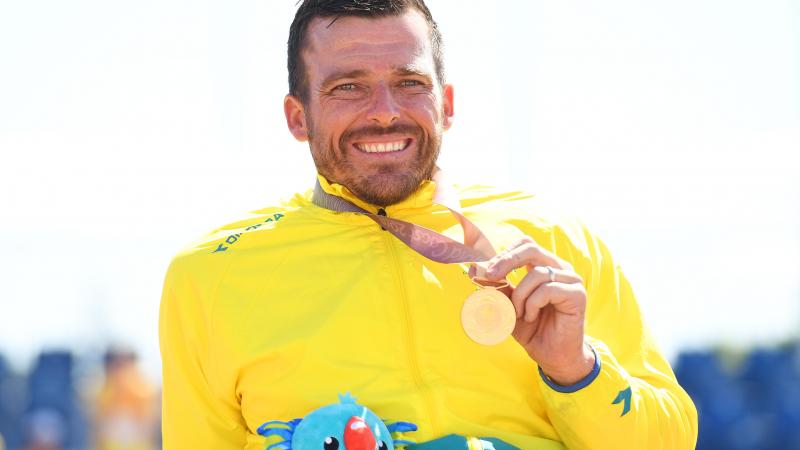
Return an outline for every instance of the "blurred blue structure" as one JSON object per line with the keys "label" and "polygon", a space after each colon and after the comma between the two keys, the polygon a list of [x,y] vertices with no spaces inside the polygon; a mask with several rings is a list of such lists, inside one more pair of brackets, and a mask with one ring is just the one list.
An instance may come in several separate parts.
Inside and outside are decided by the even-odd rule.
{"label": "blurred blue structure", "polygon": [[59,440],[62,448],[70,450],[85,449],[89,447],[89,435],[88,424],[80,404],[74,382],[74,357],[69,351],[52,351],[40,354],[30,375],[28,383],[29,403],[23,420],[27,433],[26,440],[37,439],[37,433],[50,433],[50,437]]}
{"label": "blurred blue structure", "polygon": [[0,355],[0,434],[4,437],[6,445],[8,449],[14,449],[20,447],[23,441],[23,436],[21,432],[21,416],[24,408],[25,398],[24,392],[25,386],[24,378],[13,374],[7,362],[6,358]]}
{"label": "blurred blue structure", "polygon": [[15,375],[10,369],[4,358],[0,355],[0,433],[4,436],[8,450],[19,450],[36,442],[67,450],[89,449],[89,433],[88,424],[79,402],[73,376],[74,363],[72,354],[67,351],[53,351],[40,354],[29,376]]}
{"label": "blurred blue structure", "polygon": [[679,381],[693,399],[698,409],[699,427],[698,450],[800,450],[800,368],[798,364],[798,345],[777,349],[757,349],[746,355],[742,363],[737,368],[724,368],[717,354],[707,351],[686,352],[680,355],[675,365],[675,371]]}

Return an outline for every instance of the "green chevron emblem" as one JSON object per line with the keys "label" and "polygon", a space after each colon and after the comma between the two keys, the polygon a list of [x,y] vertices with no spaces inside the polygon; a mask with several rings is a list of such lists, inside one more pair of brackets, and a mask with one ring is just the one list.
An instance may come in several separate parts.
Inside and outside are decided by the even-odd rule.
{"label": "green chevron emblem", "polygon": [[622,413],[620,417],[624,416],[626,414],[630,411],[631,406],[632,390],[630,386],[625,389],[620,391],[615,399],[612,403],[613,404],[623,403],[623,408]]}

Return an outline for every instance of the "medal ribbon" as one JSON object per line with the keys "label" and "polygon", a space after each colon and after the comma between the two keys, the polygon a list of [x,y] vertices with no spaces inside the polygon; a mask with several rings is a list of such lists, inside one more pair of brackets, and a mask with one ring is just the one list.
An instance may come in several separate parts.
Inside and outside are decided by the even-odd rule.
{"label": "medal ribbon", "polygon": [[350,212],[365,215],[399,239],[409,247],[430,260],[441,263],[471,263],[469,274],[471,281],[482,288],[469,296],[462,308],[461,321],[467,335],[477,343],[485,345],[495,345],[505,340],[513,331],[516,317],[514,307],[501,290],[509,286],[507,281],[498,282],[484,278],[484,268],[476,264],[487,261],[496,255],[496,251],[481,230],[461,213],[458,200],[447,184],[443,182],[441,170],[437,170],[433,178],[436,183],[436,189],[433,198],[433,203],[446,207],[458,220],[464,232],[464,244],[432,230],[412,223],[372,213],[342,198],[325,192],[318,180],[312,197],[312,203],[323,208],[339,212]]}
{"label": "medal ribbon", "polygon": [[316,205],[336,212],[352,212],[367,216],[419,254],[433,261],[441,263],[471,263],[487,261],[496,255],[496,251],[480,229],[460,212],[459,202],[453,191],[443,182],[441,169],[437,171],[433,178],[436,183],[436,188],[433,198],[433,203],[446,207],[458,220],[464,232],[464,244],[432,230],[409,222],[371,213],[342,198],[325,192],[318,180],[311,201]]}

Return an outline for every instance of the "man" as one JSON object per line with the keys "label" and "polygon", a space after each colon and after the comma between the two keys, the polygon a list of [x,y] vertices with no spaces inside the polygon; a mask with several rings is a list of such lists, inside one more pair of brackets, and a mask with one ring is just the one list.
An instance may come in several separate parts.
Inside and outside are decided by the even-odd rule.
{"label": "man", "polygon": [[279,206],[260,209],[252,217],[221,228],[174,258],[165,283],[160,325],[164,378],[164,448],[262,449],[279,441],[256,433],[263,422],[299,418],[349,392],[386,421],[413,421],[420,429],[404,436],[422,443],[449,435],[489,438],[522,449],[694,449],[697,425],[695,408],[649,336],[629,284],[604,245],[577,221],[549,215],[536,198],[519,193],[500,193],[485,189],[461,189],[457,209],[481,230],[499,253],[484,266],[488,280],[510,280],[514,290],[506,290],[517,316],[512,338],[491,346],[473,342],[461,326],[462,304],[476,289],[464,265],[432,262],[365,214],[339,211],[319,199],[334,196],[367,212],[416,224],[459,240],[462,233],[459,216],[433,199],[450,186],[434,180],[442,133],[452,126],[454,91],[445,81],[439,32],[423,0],[306,0],[300,5],[289,35],[290,93],[283,104],[289,131],[300,141],[308,141],[318,173],[319,193],[299,195]]}

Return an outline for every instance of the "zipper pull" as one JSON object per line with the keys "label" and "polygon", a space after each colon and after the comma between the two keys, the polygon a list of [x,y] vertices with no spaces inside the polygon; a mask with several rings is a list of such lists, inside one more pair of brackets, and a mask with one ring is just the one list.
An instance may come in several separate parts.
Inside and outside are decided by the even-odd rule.
{"label": "zipper pull", "polygon": [[[387,217],[387,214],[384,208],[379,208],[376,214],[384,217]],[[386,229],[381,226],[381,230],[386,231]]]}

